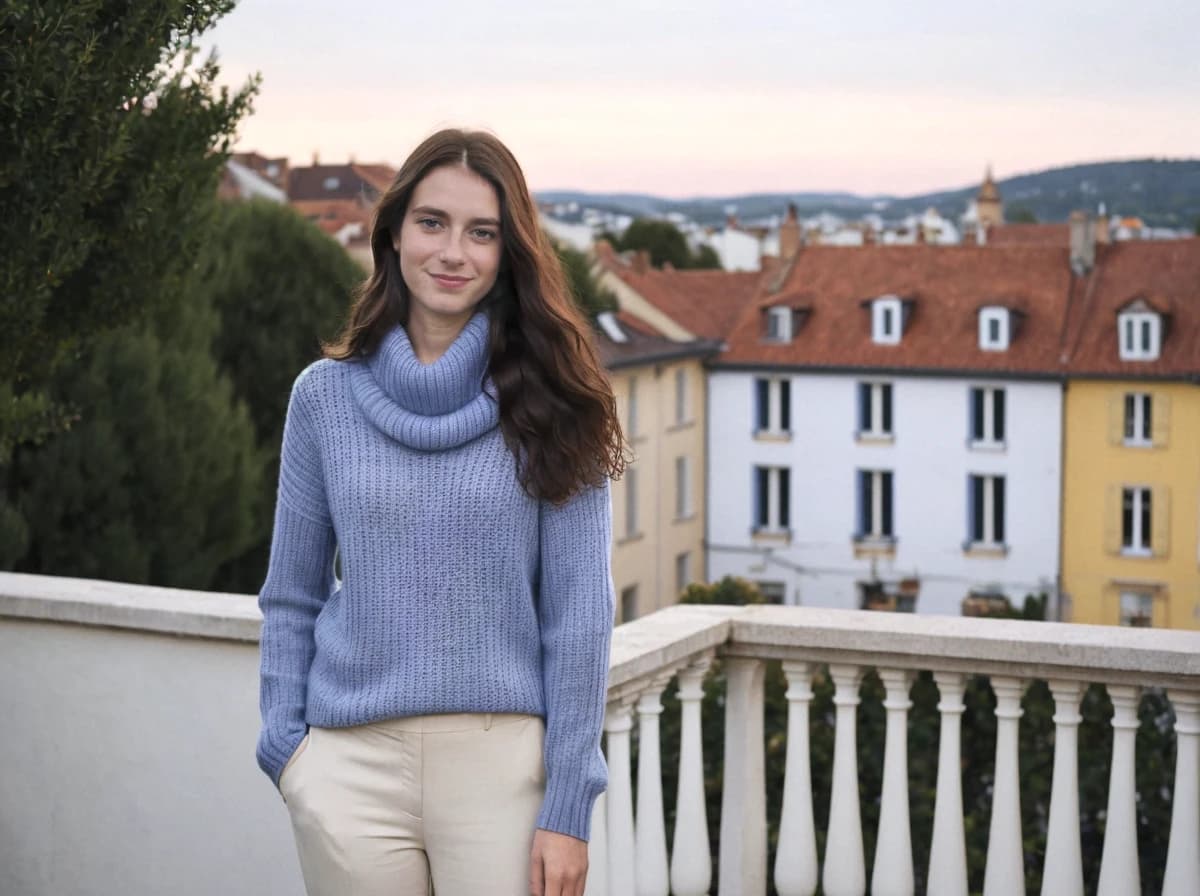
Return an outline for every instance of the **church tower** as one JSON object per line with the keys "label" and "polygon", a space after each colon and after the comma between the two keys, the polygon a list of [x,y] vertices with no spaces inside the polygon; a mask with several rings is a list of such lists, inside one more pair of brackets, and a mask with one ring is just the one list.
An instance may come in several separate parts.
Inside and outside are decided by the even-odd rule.
{"label": "church tower", "polygon": [[1004,223],[1003,201],[993,178],[990,163],[986,169],[985,178],[976,198],[977,216],[978,224],[984,228],[999,226]]}

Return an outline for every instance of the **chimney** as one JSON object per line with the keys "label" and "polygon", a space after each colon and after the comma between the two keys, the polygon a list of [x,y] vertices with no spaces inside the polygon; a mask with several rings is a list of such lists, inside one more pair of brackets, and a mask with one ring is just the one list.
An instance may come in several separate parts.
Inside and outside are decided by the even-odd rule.
{"label": "chimney", "polygon": [[317,150],[314,150],[312,154],[312,166],[315,167],[319,165],[319,154]]}
{"label": "chimney", "polygon": [[1108,244],[1110,240],[1109,221],[1106,212],[1104,203],[1100,203],[1096,217],[1095,234],[1097,244]]}
{"label": "chimney", "polygon": [[794,203],[789,203],[786,216],[779,229],[779,255],[781,261],[786,261],[793,257],[799,249],[801,241],[800,228],[798,220],[797,209]]}
{"label": "chimney", "polygon": [[1092,269],[1095,260],[1096,229],[1094,220],[1086,211],[1073,211],[1069,219],[1070,247],[1070,261],[1072,269],[1078,274],[1083,274]]}
{"label": "chimney", "polygon": [[647,273],[651,266],[649,250],[635,250],[632,262],[632,268],[634,272],[641,274]]}

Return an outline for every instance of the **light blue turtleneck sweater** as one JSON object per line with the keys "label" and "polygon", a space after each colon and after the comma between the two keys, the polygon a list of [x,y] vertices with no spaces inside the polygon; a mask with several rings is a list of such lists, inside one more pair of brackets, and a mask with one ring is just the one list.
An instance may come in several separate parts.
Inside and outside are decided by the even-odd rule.
{"label": "light blue turtleneck sweater", "polygon": [[[516,712],[545,717],[546,793],[537,826],[588,840],[592,802],[606,787],[607,773],[599,742],[605,705],[613,604],[610,568],[611,518],[608,487],[586,489],[559,507],[526,495],[498,425],[498,405],[483,386],[488,363],[488,318],[476,313],[443,356],[429,366],[419,362],[403,327],[391,329],[376,352],[358,362],[318,361],[299,375],[293,388],[285,426],[276,514],[268,574],[262,590],[260,766],[275,782],[309,726],[344,727],[386,718],[445,712]],[[334,579],[335,548],[342,580]]]}

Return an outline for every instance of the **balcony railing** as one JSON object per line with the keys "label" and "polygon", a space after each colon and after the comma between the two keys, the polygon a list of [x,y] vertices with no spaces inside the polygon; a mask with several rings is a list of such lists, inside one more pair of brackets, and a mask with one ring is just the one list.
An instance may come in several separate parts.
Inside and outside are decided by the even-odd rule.
{"label": "balcony railing", "polygon": [[[1126,896],[1140,892],[1134,776],[1136,713],[1141,689],[1164,689],[1173,707],[1177,762],[1169,829],[1163,896],[1200,895],[1200,636],[1195,633],[775,607],[678,606],[619,627],[614,635],[605,743],[611,786],[595,807],[588,894],[765,894],[769,876],[780,896],[799,894],[912,894],[915,889],[906,756],[910,683],[918,672],[931,672],[939,691],[940,734],[934,815],[925,893],[966,895],[968,874],[959,754],[964,689],[969,676],[986,676],[996,698],[996,759],[983,883],[985,896],[1025,893],[1025,865],[1018,783],[1018,732],[1023,687],[1032,680],[1046,681],[1055,703],[1053,768],[1041,892],[1051,896],[1083,894],[1077,737],[1081,695],[1088,684],[1104,685],[1113,704],[1111,768],[1098,894]],[[301,892],[285,809],[252,763],[257,724],[257,612],[252,598],[0,573],[0,833],[0,893],[281,894]],[[878,826],[870,868],[865,861],[855,723],[861,679],[874,669],[883,685],[886,727]],[[764,675],[769,660],[780,660],[788,682],[786,764],[774,867],[768,870],[766,772],[764,758]],[[702,682],[713,659],[720,659],[726,686],[718,880],[713,880],[702,757]],[[815,674],[834,683],[834,742],[823,866],[819,857],[809,732]],[[659,734],[662,692],[673,679],[678,685],[680,737],[672,841],[667,841]],[[630,761],[636,724],[636,805]]]}

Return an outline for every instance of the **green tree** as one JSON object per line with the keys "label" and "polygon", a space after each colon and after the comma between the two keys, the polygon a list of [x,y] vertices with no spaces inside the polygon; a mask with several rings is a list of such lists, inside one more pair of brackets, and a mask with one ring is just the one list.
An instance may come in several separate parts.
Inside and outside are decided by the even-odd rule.
{"label": "green tree", "polygon": [[1036,214],[1028,206],[1015,205],[1006,209],[1004,217],[1007,223],[1018,224],[1033,224],[1038,222]]}
{"label": "green tree", "polygon": [[640,218],[633,221],[621,236],[620,251],[649,251],[651,264],[656,267],[662,267],[666,262],[678,269],[691,267],[692,256],[684,235],[669,221],[645,218]]}
{"label": "green tree", "polygon": [[263,200],[219,204],[210,237],[203,245],[186,291],[190,303],[215,309],[220,321],[213,334],[212,352],[220,368],[232,383],[235,398],[246,405],[266,464],[255,503],[254,544],[221,571],[216,585],[225,591],[254,592],[261,586],[267,566],[283,427],[291,385],[301,369],[321,356],[321,342],[334,338],[349,309],[351,293],[365,274],[340,245],[289,207]]}
{"label": "green tree", "polygon": [[692,259],[691,267],[698,269],[721,269],[721,264],[720,259],[715,250],[710,245],[700,245]]}
{"label": "green tree", "polygon": [[617,297],[609,290],[601,286],[592,273],[589,257],[584,253],[565,245],[556,245],[556,251],[561,265],[576,303],[589,318],[595,318],[600,312],[617,310]]}
{"label": "green tree", "polygon": [[144,4],[11,0],[0,11],[0,68],[5,73],[0,94],[0,192],[6,211],[0,225],[0,429],[0,543],[20,541],[29,534],[12,505],[10,454],[17,443],[39,440],[69,424],[74,410],[50,400],[51,382],[59,365],[76,363],[86,341],[99,332],[131,321],[157,301],[174,296],[183,270],[196,251],[200,232],[197,219],[214,189],[237,124],[249,108],[257,79],[235,92],[217,86],[218,67],[214,58],[197,64],[195,41],[233,7],[233,0],[168,0]]}
{"label": "green tree", "polygon": [[13,461],[15,503],[28,527],[28,544],[16,567],[25,572],[79,576],[200,589],[213,587],[218,570],[254,542],[263,463],[246,409],[235,401],[230,383],[220,375],[208,348],[218,325],[213,309],[176,298],[175,305],[158,309],[151,319],[104,331],[67,365],[58,366],[48,395],[53,401],[80,409],[68,429],[39,445],[20,445]]}

